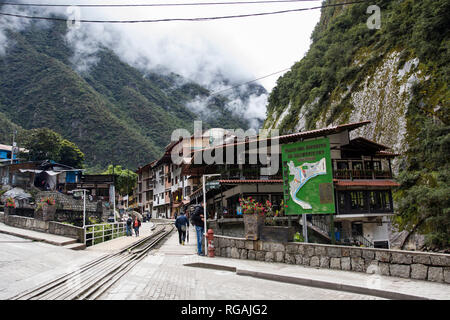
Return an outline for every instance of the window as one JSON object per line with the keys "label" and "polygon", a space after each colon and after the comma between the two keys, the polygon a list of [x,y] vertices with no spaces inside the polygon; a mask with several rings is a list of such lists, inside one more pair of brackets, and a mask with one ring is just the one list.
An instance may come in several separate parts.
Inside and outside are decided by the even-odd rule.
{"label": "window", "polygon": [[349,169],[348,162],[346,161],[338,161],[337,164],[337,169],[340,170],[345,170]]}
{"label": "window", "polygon": [[352,191],[351,193],[350,191],[351,203],[351,209],[360,211],[365,209],[365,201],[364,192],[362,191]]}

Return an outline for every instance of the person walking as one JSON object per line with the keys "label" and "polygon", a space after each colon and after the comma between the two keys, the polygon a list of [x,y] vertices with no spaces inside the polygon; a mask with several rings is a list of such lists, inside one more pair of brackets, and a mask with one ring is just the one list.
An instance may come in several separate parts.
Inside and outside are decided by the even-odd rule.
{"label": "person walking", "polygon": [[136,237],[140,236],[139,235],[139,227],[141,226],[141,222],[136,215],[133,225],[135,232]]}
{"label": "person walking", "polygon": [[180,212],[180,216],[177,217],[175,223],[175,225],[178,231],[179,237],[179,243],[182,245],[184,245],[186,238],[186,231],[189,226],[189,222],[184,212]]}
{"label": "person walking", "polygon": [[204,231],[204,220],[203,205],[199,204],[195,206],[191,219],[192,224],[195,226],[197,237],[197,245],[198,255],[204,256],[205,255],[202,244],[203,237]]}
{"label": "person walking", "polygon": [[132,236],[132,232],[131,230],[133,221],[131,217],[132,216],[128,216],[128,218],[126,222],[126,235],[128,236]]}

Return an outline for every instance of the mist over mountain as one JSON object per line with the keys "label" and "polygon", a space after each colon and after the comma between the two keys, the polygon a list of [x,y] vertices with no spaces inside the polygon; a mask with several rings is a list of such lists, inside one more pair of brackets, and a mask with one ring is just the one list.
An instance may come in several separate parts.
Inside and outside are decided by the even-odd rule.
{"label": "mist over mountain", "polygon": [[[163,64],[149,62],[153,56],[162,55],[159,50],[152,55],[147,46],[138,55],[133,44],[129,51],[124,51],[127,44],[122,34],[115,34],[110,30],[100,29],[95,33],[92,28],[77,30],[68,28],[66,22],[36,22],[0,17],[0,124],[0,142],[10,143],[12,128],[23,130],[47,126],[77,144],[86,155],[87,167],[99,169],[113,163],[135,168],[160,156],[164,148],[170,141],[171,131],[183,127],[193,132],[193,120],[204,120],[203,127],[244,128],[260,128],[265,115],[266,90],[257,83],[226,90],[239,83],[238,78],[229,78],[230,73],[225,74],[216,68],[196,75],[194,71],[176,73]],[[47,11],[35,10],[40,14],[55,14],[54,10]],[[203,68],[211,67],[206,60]],[[210,94],[224,90],[218,94]]]}

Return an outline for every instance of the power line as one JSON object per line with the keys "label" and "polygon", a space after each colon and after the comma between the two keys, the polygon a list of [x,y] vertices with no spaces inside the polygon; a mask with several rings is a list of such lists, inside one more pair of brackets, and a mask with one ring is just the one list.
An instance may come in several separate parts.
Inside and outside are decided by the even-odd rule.
{"label": "power line", "polygon": [[291,69],[292,68],[288,68],[278,71],[272,73],[261,77],[253,80],[249,81],[224,89],[211,93],[210,96],[216,95],[225,91],[227,91],[244,85],[255,82],[257,81],[271,76]]}
{"label": "power line", "polygon": [[0,3],[0,5],[16,6],[49,7],[68,7],[72,6],[81,7],[151,7],[174,6],[198,6],[221,5],[228,5],[251,4],[278,3],[289,3],[308,2],[312,2],[323,1],[321,0],[258,0],[254,1],[243,1],[221,2],[205,2],[183,3],[166,3],[144,4],[48,4],[26,3],[14,3],[6,2]]}
{"label": "power line", "polygon": [[[259,16],[273,15],[294,12],[298,12],[311,10],[355,4],[365,3],[369,0],[363,0],[359,1],[332,4],[307,8],[302,8],[285,10],[277,11],[256,13],[235,15],[223,16],[209,17],[187,18],[169,18],[159,19],[137,20],[85,20],[81,19],[75,21],[82,23],[110,23],[114,24],[119,23],[144,23],[167,22],[177,21],[192,22],[206,21],[223,19],[240,18]],[[65,18],[48,17],[36,16],[30,16],[10,13],[0,12],[0,15],[7,16],[30,19],[42,20],[63,21],[65,22],[69,19]]]}

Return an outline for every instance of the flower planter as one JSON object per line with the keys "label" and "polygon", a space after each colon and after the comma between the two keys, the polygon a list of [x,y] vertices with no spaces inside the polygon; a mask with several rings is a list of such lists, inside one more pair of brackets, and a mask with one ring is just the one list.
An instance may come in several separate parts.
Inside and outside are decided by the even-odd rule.
{"label": "flower planter", "polygon": [[5,207],[4,210],[5,215],[15,215],[15,208],[13,207]]}
{"label": "flower planter", "polygon": [[261,230],[264,224],[264,216],[263,216],[256,214],[244,214],[244,220],[245,238],[248,240],[258,240],[260,237]]}
{"label": "flower planter", "polygon": [[55,221],[56,205],[52,205],[44,204],[42,207],[42,209],[36,209],[34,218],[39,220],[46,221]]}
{"label": "flower planter", "polygon": [[275,226],[263,226],[261,230],[261,232],[260,239],[264,241],[277,242],[282,242],[284,243],[289,242],[294,242],[295,227]]}

